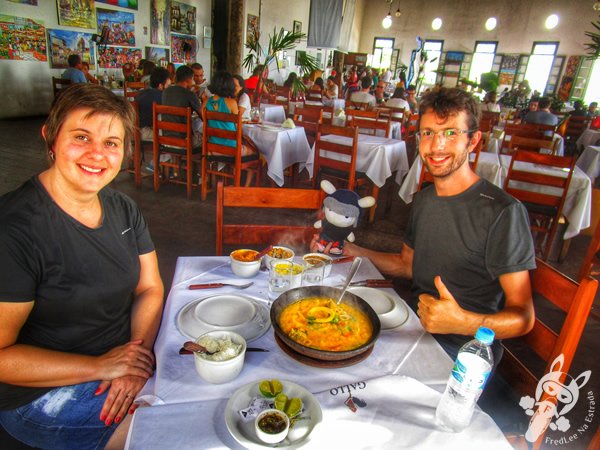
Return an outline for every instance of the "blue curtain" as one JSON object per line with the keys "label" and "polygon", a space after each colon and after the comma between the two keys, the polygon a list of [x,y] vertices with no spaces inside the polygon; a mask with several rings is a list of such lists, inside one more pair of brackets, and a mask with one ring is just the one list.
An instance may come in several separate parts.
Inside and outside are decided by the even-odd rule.
{"label": "blue curtain", "polygon": [[309,26],[307,47],[330,48],[337,48],[339,44],[342,21],[343,5],[343,0],[311,0]]}

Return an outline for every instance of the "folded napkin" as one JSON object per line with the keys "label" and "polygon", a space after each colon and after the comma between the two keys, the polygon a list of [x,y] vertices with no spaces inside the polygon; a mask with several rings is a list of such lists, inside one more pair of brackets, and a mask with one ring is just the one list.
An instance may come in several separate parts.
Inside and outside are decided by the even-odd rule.
{"label": "folded napkin", "polygon": [[335,113],[335,116],[338,117],[345,117],[345,112],[343,108],[338,108]]}
{"label": "folded napkin", "polygon": [[287,128],[291,129],[295,128],[295,124],[292,119],[289,118],[285,120],[281,125],[282,128]]}
{"label": "folded napkin", "polygon": [[390,375],[335,387],[316,395],[323,412],[323,422],[311,433],[311,442],[320,443],[321,448],[327,447],[326,443],[335,435],[335,448],[351,448],[355,449],[408,448],[414,449],[461,448],[509,449],[511,448],[500,430],[488,415],[479,410],[475,410],[471,425],[461,433],[452,433],[443,431],[435,424],[435,410],[441,397],[440,393],[413,378],[397,375]]}

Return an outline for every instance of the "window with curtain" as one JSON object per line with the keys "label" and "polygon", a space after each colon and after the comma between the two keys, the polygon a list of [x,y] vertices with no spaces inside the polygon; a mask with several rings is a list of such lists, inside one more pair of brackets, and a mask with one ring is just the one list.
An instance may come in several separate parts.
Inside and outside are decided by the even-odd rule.
{"label": "window with curtain", "polygon": [[426,51],[428,59],[425,65],[424,73],[425,71],[424,81],[423,81],[425,85],[434,85],[436,82],[437,73],[435,71],[438,69],[444,41],[442,40],[427,40],[424,44],[424,50]]}
{"label": "window with curtain", "polygon": [[557,42],[534,42],[531,54],[528,63],[525,75],[525,80],[527,80],[532,91],[537,90],[540,94],[544,93],[552,67],[559,43]]}
{"label": "window with curtain", "polygon": [[391,61],[394,45],[394,38],[378,38],[377,36],[374,40],[373,49],[373,55],[371,64],[373,68],[382,69],[386,69],[391,67]]}
{"label": "window with curtain", "polygon": [[480,82],[481,74],[483,73],[490,72],[492,68],[497,48],[498,43],[494,41],[476,41],[469,74],[469,80],[472,81]]}

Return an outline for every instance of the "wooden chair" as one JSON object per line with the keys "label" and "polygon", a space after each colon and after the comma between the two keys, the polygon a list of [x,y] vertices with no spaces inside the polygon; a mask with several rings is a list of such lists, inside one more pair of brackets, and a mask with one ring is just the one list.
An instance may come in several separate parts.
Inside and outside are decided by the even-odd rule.
{"label": "wooden chair", "polygon": [[590,243],[583,261],[579,272],[578,279],[581,280],[589,275],[599,275],[600,272],[596,271],[592,271],[593,267],[596,266],[600,267],[600,220],[595,229],[594,234]]}
{"label": "wooden chair", "polygon": [[[283,244],[296,248],[301,247],[307,247],[316,231],[312,224],[317,220],[325,194],[322,190],[279,188],[266,188],[224,187],[222,181],[219,181],[217,187],[216,216],[216,255],[222,255],[224,245],[248,245]],[[269,214],[265,224],[224,224],[224,211],[225,207],[230,208],[248,208],[298,210],[303,210],[311,214],[304,214],[305,225],[298,225],[298,221],[294,219],[294,225],[283,224],[277,225],[273,224],[273,217],[281,217],[277,214]]]}
{"label": "wooden chair", "polygon": [[314,108],[296,107],[293,119],[296,125],[304,127],[305,132],[310,146],[312,147],[316,139],[319,125],[322,123],[322,116],[323,108]]}
{"label": "wooden chair", "polygon": [[52,77],[53,93],[55,100],[59,94],[60,94],[62,90],[70,86],[71,84],[71,80],[69,79],[65,79],[54,77]]}
{"label": "wooden chair", "polygon": [[565,146],[570,149],[574,147],[577,140],[583,132],[585,130],[589,127],[591,120],[590,118],[582,116],[574,116],[570,115],[566,128],[564,137],[565,141]]}
{"label": "wooden chair", "polygon": [[[211,111],[204,109],[202,111],[203,126],[202,147],[201,198],[205,201],[208,190],[208,177],[218,177],[232,180],[235,186],[241,186],[241,175],[243,170],[253,170],[256,174],[256,184],[260,184],[260,156],[257,152],[242,156],[242,113],[233,114]],[[233,130],[217,128],[217,122],[232,124]],[[223,138],[235,142],[235,146],[223,145]],[[222,167],[223,163],[226,167]]]}
{"label": "wooden chair", "polygon": [[138,95],[140,91],[146,88],[146,84],[142,82],[136,81],[131,82],[126,80],[124,83],[124,98],[131,101]]}
{"label": "wooden chair", "polygon": [[498,124],[500,120],[500,112],[485,111],[481,111],[480,121],[490,121],[491,125],[490,129],[497,125],[499,125]]}
{"label": "wooden chair", "polygon": [[366,102],[349,101],[349,105],[347,108],[351,109],[355,109],[365,111],[371,110],[371,105],[367,102]]}
{"label": "wooden chair", "polygon": [[[522,202],[528,211],[530,218],[530,227],[535,237],[544,260],[548,258],[549,252],[557,230],[563,207],[574,169],[576,158],[541,154],[536,152],[517,150],[512,157],[505,182],[504,190]],[[522,163],[528,163],[552,169],[559,169],[568,170],[567,174],[561,170],[554,170],[547,173],[531,173],[531,166]],[[527,187],[515,183],[521,182],[528,183]],[[536,189],[539,191],[528,190],[524,189]],[[547,188],[553,188],[550,192]]]}
{"label": "wooden chair", "polygon": [[306,92],[305,97],[306,95],[306,100],[313,101],[321,101],[322,103],[322,97],[323,99],[322,93],[317,91],[312,91],[310,90]]}
{"label": "wooden chair", "polygon": [[534,139],[543,139],[552,140],[552,136],[546,136],[544,132],[533,128],[524,124],[506,124],[504,130],[504,136],[501,144],[501,148],[500,153],[509,153],[509,147],[510,141],[512,137],[517,136],[529,138]]}
{"label": "wooden chair", "polygon": [[378,119],[373,120],[359,117],[355,115],[353,115],[350,123],[352,127],[358,127],[361,134],[377,135],[377,130],[382,130],[383,137],[390,137],[391,123],[390,117]]}
{"label": "wooden chair", "polygon": [[[419,191],[424,187],[424,183],[432,184],[434,181],[433,177],[430,172],[429,173],[423,163],[422,167],[418,186],[417,191]],[[481,138],[477,145],[471,153],[474,155],[473,161],[469,161],[469,164],[472,170],[475,172],[477,168],[480,155],[483,145],[483,141]]]}
{"label": "wooden chair", "polygon": [[509,142],[508,153],[511,154],[518,150],[530,151],[554,155],[556,154],[557,140],[538,139],[519,136],[513,136]]}
{"label": "wooden chair", "polygon": [[[354,190],[363,185],[371,185],[370,193],[377,201],[379,189],[367,176],[364,172],[357,172],[356,166],[358,139],[359,131],[357,127],[340,127],[320,124],[315,144],[314,161],[313,189],[317,188],[323,175],[337,181],[337,185],[347,189]],[[320,138],[326,135],[333,135],[348,139],[346,143],[334,143]],[[371,208],[369,215],[369,223],[374,220],[376,205]]]}
{"label": "wooden chair", "polygon": [[[537,268],[530,272],[532,292],[536,306],[548,302],[566,314],[563,324],[559,332],[555,331],[536,315],[533,329],[525,336],[515,339],[503,340],[504,354],[496,370],[519,395],[534,397],[538,383],[542,375],[550,372],[557,357],[563,354],[560,381],[564,382],[576,351],[595,297],[599,282],[586,275],[578,284],[540,259],[536,259]],[[535,356],[529,352],[520,352],[519,348],[531,349],[541,360],[546,369],[542,372],[535,369]],[[521,443],[526,443],[523,436],[506,435],[515,447]],[[543,433],[532,446],[536,449],[540,448],[543,441]],[[539,401],[550,398],[545,391]]]}
{"label": "wooden chair", "polygon": [[134,143],[132,155],[133,170],[128,170],[134,174],[135,187],[141,187],[142,177],[141,168],[142,162],[144,159],[144,144],[148,145],[152,145],[152,141],[143,141],[141,134],[140,120],[139,105],[137,101],[133,100],[131,103],[136,113],[136,121],[134,133]]}
{"label": "wooden chair", "polygon": [[387,106],[387,105],[382,108],[379,108],[380,116],[378,117],[389,117],[392,122],[399,122],[403,126],[405,123],[407,115],[405,110],[399,107]]}
{"label": "wooden chair", "polygon": [[350,118],[357,117],[359,118],[376,120],[380,117],[380,110],[367,110],[369,111],[349,108],[345,108],[345,113],[348,121],[352,119]]}
{"label": "wooden chair", "polygon": [[[154,177],[154,190],[158,191],[160,187],[160,181],[161,171],[163,175],[163,181],[186,184],[188,199],[192,196],[193,180],[194,155],[200,155],[201,147],[193,147],[192,112],[190,107],[178,107],[162,105],[153,103],[153,151]],[[180,177],[184,162],[186,175],[185,182],[176,177],[170,178],[168,169],[177,170]],[[170,162],[160,162],[161,154],[170,154],[174,160]]]}

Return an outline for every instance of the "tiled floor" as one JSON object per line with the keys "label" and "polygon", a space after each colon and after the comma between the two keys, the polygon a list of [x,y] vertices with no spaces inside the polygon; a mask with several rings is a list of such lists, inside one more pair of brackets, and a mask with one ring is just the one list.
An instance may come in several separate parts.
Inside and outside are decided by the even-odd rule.
{"label": "tiled floor", "polygon": [[[186,199],[184,186],[169,185],[162,187],[158,193],[153,192],[151,179],[145,179],[140,189],[134,188],[132,176],[126,172],[122,172],[113,183],[113,187],[127,193],[138,203],[148,222],[158,253],[160,270],[168,292],[177,257],[187,255],[209,255],[215,252],[215,195],[210,193],[206,202],[200,202],[198,190],[191,201]],[[17,187],[24,180],[46,167],[44,147],[40,132],[44,118],[0,120],[0,195]],[[375,223],[369,226],[360,226],[355,233],[359,244],[382,250],[395,251],[400,249],[409,209],[396,195],[397,189],[396,185],[392,192],[393,198],[391,214],[384,215],[383,208],[379,208]],[[575,377],[584,370],[592,370],[591,379],[581,392],[591,392],[600,399],[600,359],[595,356],[598,348],[598,333],[600,329],[599,316],[590,317],[570,373]],[[560,270],[570,276],[575,276],[590,240],[588,236],[582,235],[573,239],[566,261],[556,265]],[[574,410],[568,414],[573,426],[584,425],[590,402],[582,397]],[[592,420],[590,429],[583,432],[577,441],[564,447],[570,449],[584,448],[600,422],[600,410]],[[388,192],[384,190],[380,204],[384,204]],[[595,303],[595,310],[598,315],[599,294]],[[550,443],[545,448],[562,448]],[[556,432],[557,437],[572,434]]]}

